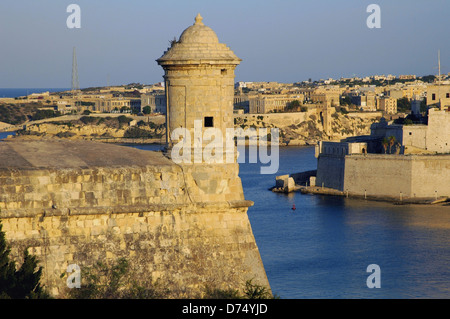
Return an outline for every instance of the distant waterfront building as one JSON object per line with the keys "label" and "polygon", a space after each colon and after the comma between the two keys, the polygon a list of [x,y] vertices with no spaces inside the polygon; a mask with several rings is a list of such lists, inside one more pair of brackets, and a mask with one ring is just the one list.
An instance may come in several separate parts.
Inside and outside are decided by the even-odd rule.
{"label": "distant waterfront building", "polygon": [[416,79],[416,75],[399,75],[398,79],[399,78],[401,80],[412,80]]}
{"label": "distant waterfront building", "polygon": [[95,105],[93,108],[94,111],[105,113],[110,113],[116,111],[120,111],[121,108],[138,109],[140,110],[141,106],[141,100],[137,98],[129,98],[117,97],[119,98],[114,98],[100,99],[95,101]]}
{"label": "distant waterfront building", "polygon": [[304,99],[304,95],[300,94],[291,95],[265,94],[259,94],[257,95],[249,97],[249,113],[255,114],[275,112],[283,112],[290,103],[295,100],[298,100],[301,105]]}
{"label": "distant waterfront building", "polygon": [[55,111],[57,111],[63,114],[72,113],[70,112],[76,111],[76,109],[74,105],[71,101],[65,100],[61,100],[56,102],[56,106],[54,106]]}

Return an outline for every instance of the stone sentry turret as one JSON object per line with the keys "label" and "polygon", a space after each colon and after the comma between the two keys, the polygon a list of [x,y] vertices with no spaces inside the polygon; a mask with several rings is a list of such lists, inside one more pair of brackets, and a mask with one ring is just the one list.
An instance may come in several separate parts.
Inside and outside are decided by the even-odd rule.
{"label": "stone sentry turret", "polygon": [[[183,31],[178,41],[173,40],[170,47],[156,62],[163,67],[167,101],[166,124],[167,128],[166,155],[176,163],[181,165],[186,173],[193,176],[193,184],[198,187],[188,188],[191,198],[197,202],[222,202],[227,201],[233,205],[248,206],[253,204],[245,200],[240,179],[238,175],[239,166],[236,162],[236,153],[232,134],[227,135],[227,130],[234,130],[233,106],[234,88],[234,70],[241,61],[225,44],[219,43],[216,33],[202,22],[203,18],[198,14],[195,19],[195,23]],[[212,136],[207,134],[214,128],[216,133]]]}
{"label": "stone sentry turret", "polygon": [[[165,82],[167,102],[166,122],[167,126],[167,154],[173,158],[171,151],[181,138],[187,140],[185,136],[173,134],[177,129],[186,129],[191,139],[187,141],[192,146],[191,159],[184,162],[204,162],[205,158],[194,157],[194,142],[198,146],[195,151],[197,155],[210,142],[202,138],[207,128],[215,128],[222,135],[216,144],[215,151],[225,155],[226,143],[226,130],[234,128],[233,109],[234,83],[234,70],[241,60],[224,44],[220,43],[215,32],[202,22],[203,18],[198,14],[193,25],[183,31],[178,41],[172,41],[171,46],[157,61],[163,68],[165,72],[164,78]],[[229,148],[228,151],[232,152],[235,150]],[[224,163],[229,161],[223,158]]]}

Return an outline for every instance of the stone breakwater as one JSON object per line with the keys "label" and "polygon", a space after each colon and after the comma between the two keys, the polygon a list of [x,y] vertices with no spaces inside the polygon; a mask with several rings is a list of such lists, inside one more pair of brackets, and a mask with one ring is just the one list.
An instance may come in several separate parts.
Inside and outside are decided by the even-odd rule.
{"label": "stone breakwater", "polygon": [[244,199],[241,183],[238,174],[238,164],[214,165],[177,165],[158,152],[151,152],[95,142],[43,141],[9,141],[0,143],[0,216],[7,239],[12,248],[11,255],[19,261],[24,249],[37,256],[43,269],[43,283],[55,297],[66,297],[68,290],[64,274],[69,264],[77,264],[81,269],[101,261],[110,265],[123,256],[129,261],[133,278],[142,281],[154,282],[158,280],[167,285],[174,297],[197,297],[207,285],[211,287],[241,289],[247,279],[255,279],[260,284],[269,286],[247,214],[247,208],[253,203]]}

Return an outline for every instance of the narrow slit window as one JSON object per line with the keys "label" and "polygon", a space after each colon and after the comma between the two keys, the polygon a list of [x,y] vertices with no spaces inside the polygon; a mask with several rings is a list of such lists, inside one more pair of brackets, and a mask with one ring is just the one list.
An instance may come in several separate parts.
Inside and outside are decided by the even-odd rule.
{"label": "narrow slit window", "polygon": [[205,117],[204,120],[204,127],[214,127],[214,124],[213,117]]}

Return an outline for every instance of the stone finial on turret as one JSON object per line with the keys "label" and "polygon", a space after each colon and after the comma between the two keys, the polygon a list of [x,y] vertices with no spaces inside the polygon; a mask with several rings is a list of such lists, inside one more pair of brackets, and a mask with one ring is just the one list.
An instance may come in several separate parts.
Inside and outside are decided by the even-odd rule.
{"label": "stone finial on turret", "polygon": [[201,15],[199,14],[201,13],[198,13],[195,19],[195,21],[194,25],[204,25],[202,21],[203,19]]}

